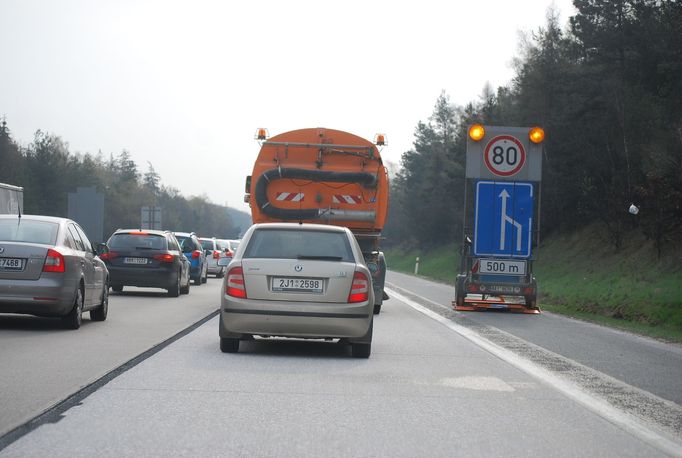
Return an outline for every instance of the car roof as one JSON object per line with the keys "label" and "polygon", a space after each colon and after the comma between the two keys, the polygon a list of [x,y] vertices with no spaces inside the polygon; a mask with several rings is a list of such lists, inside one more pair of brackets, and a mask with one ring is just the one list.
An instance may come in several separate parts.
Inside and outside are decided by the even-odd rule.
{"label": "car roof", "polygon": [[[41,215],[30,215],[22,214],[20,218],[22,219],[37,221],[41,221],[58,223],[67,222],[73,222],[73,220],[67,218],[51,216]],[[20,215],[12,214],[0,214],[0,218],[5,219],[18,219]]]}
{"label": "car roof", "polygon": [[336,232],[342,232],[346,233],[350,230],[346,227],[322,224],[304,223],[281,223],[261,223],[253,225],[255,230],[262,229],[286,229],[309,230]]}

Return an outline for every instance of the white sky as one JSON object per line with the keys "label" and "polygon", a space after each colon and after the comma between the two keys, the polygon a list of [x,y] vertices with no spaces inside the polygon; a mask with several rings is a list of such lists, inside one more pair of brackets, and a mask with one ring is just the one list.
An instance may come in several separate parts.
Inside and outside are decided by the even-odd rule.
{"label": "white sky", "polygon": [[[69,143],[71,152],[117,154],[126,148],[143,173],[150,161],[165,184],[178,188],[185,196],[206,194],[212,201],[249,212],[243,201],[244,181],[259,151],[253,137],[258,127],[267,127],[271,135],[306,127],[324,127],[345,130],[372,140],[377,132],[385,133],[389,145],[381,152],[385,160],[398,164],[402,153],[412,147],[414,130],[419,120],[426,121],[443,89],[457,105],[478,99],[486,82],[495,87],[508,83],[513,75],[511,60],[517,53],[520,31],[532,31],[543,25],[551,0],[480,0],[473,2],[426,0],[414,2],[344,0],[337,2],[289,0],[256,2],[139,0],[0,0],[0,117],[5,116],[15,140],[24,145],[30,143],[37,128],[60,136]],[[554,0],[563,25],[574,11],[570,0]]]}

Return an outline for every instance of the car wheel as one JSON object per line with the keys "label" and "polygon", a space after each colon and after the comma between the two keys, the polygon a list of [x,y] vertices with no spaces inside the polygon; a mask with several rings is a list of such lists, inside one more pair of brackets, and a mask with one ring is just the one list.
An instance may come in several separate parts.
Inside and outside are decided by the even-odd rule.
{"label": "car wheel", "polygon": [[76,296],[72,310],[65,316],[61,318],[64,328],[74,330],[78,329],[81,325],[82,321],[83,301],[83,296],[82,292],[79,287],[76,292]]}
{"label": "car wheel", "polygon": [[380,313],[382,306],[382,304],[374,304],[373,314],[376,315],[378,315]]}
{"label": "car wheel", "polygon": [[176,280],[174,285],[170,288],[168,290],[168,296],[171,297],[178,297],[180,294],[180,282],[181,278],[179,272],[176,276]]}
{"label": "car wheel", "polygon": [[223,277],[225,273],[224,268],[221,268],[220,271],[217,272],[215,276],[217,277],[215,278],[221,278]]}
{"label": "car wheel", "polygon": [[189,294],[190,290],[191,281],[189,277],[188,277],[186,285],[183,287],[181,287],[180,292],[182,294]]}
{"label": "car wheel", "polygon": [[371,343],[362,343],[364,344],[356,343],[352,343],[351,346],[352,356],[355,358],[369,358],[371,351]]}
{"label": "car wheel", "polygon": [[220,338],[220,348],[223,353],[234,353],[238,352],[239,348],[240,340],[233,338]]}
{"label": "car wheel", "polygon": [[194,285],[197,286],[201,286],[202,282],[201,276],[199,277],[194,279]]}
{"label": "car wheel", "polygon": [[106,281],[102,293],[102,299],[100,305],[96,308],[90,311],[90,319],[93,321],[105,321],[107,317],[108,311],[108,305],[109,287]]}
{"label": "car wheel", "polygon": [[208,276],[208,272],[207,267],[206,269],[203,276],[201,280],[202,283],[206,283],[207,281]]}
{"label": "car wheel", "polygon": [[111,289],[115,292],[121,292],[123,289],[123,285],[111,285]]}

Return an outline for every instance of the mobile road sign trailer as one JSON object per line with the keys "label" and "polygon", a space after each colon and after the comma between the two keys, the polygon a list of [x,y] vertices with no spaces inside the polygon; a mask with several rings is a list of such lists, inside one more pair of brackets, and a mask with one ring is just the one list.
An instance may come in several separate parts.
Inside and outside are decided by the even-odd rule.
{"label": "mobile road sign trailer", "polygon": [[531,128],[496,126],[486,126],[475,124],[468,127],[464,201],[463,236],[460,271],[456,279],[456,296],[453,306],[456,310],[472,311],[482,309],[506,309],[534,314],[540,312],[537,303],[537,282],[533,274],[534,250],[537,246],[539,233],[540,187],[542,171],[542,144],[544,140],[544,131],[538,127]]}
{"label": "mobile road sign trailer", "polygon": [[23,188],[17,186],[1,183],[0,184],[0,214],[23,214]]}

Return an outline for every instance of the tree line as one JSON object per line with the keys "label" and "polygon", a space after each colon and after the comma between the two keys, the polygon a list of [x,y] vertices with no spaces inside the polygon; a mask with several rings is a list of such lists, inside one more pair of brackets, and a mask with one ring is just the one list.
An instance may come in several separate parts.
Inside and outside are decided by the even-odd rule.
{"label": "tree line", "polygon": [[[467,126],[473,123],[516,126],[542,126],[547,134],[543,149],[543,173],[541,227],[545,235],[560,230],[571,230],[598,222],[615,250],[620,248],[626,231],[639,230],[654,242],[659,252],[669,243],[682,240],[682,55],[682,2],[675,0],[573,0],[576,12],[564,29],[559,25],[557,12],[550,7],[545,25],[525,37],[514,60],[515,76],[508,85],[494,89],[486,84],[480,99],[463,106],[454,106],[446,93],[440,94],[429,121],[417,123],[413,148],[402,155],[400,170],[392,181],[391,208],[386,234],[390,241],[427,247],[460,240],[462,236],[462,216]],[[636,217],[626,211],[633,202],[641,210]]]}
{"label": "tree line", "polygon": [[142,173],[127,150],[106,158],[100,153],[96,155],[71,153],[67,144],[58,136],[40,131],[36,132],[33,142],[25,147],[20,146],[12,137],[5,120],[0,123],[0,182],[24,187],[24,213],[66,217],[68,207],[68,192],[75,192],[77,187],[94,187],[104,195],[104,230],[105,238],[118,228],[130,228],[141,227],[141,207],[153,205],[162,208],[163,228],[178,231],[194,231],[200,236],[212,236],[231,239],[238,237],[242,229],[235,224],[226,207],[210,203],[206,197],[185,197],[175,188],[163,185],[152,164],[148,163],[147,171]]}

